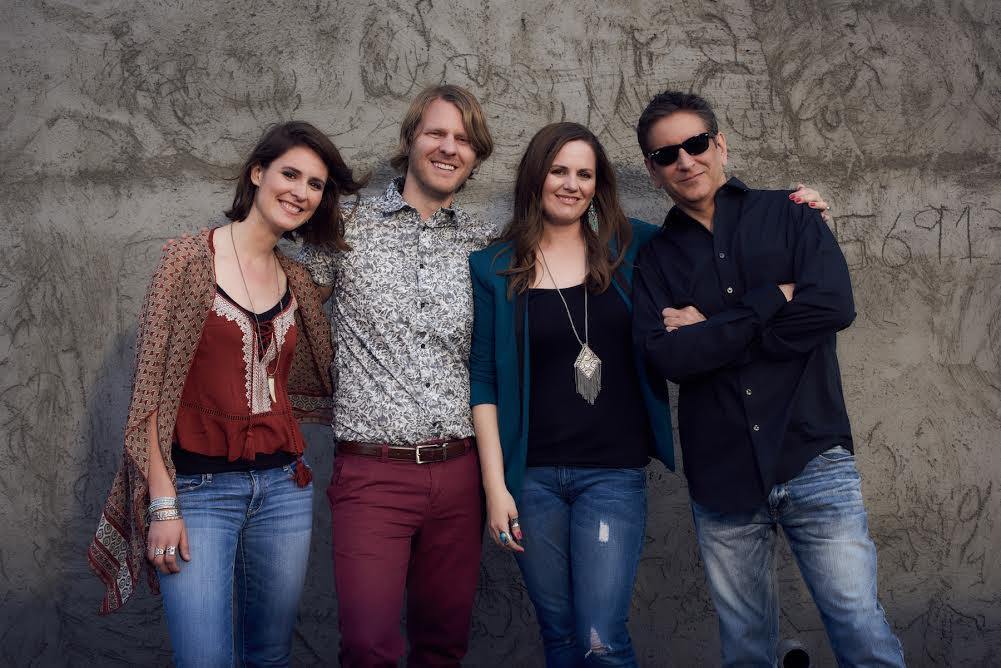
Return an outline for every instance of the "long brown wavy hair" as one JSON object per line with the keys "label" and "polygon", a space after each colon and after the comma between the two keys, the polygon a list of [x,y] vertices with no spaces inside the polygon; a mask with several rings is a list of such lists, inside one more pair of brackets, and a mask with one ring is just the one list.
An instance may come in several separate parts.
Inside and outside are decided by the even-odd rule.
{"label": "long brown wavy hair", "polygon": [[[573,141],[584,141],[593,149],[596,160],[594,204],[599,222],[597,234],[591,230],[585,213],[580,222],[586,246],[587,273],[585,280],[586,288],[593,293],[600,293],[607,289],[632,237],[632,230],[622,210],[618,197],[615,173],[604,149],[595,135],[586,126],[570,122],[561,122],[546,125],[533,136],[519,164],[515,186],[513,218],[499,239],[513,245],[513,256],[510,268],[501,273],[508,276],[508,297],[525,292],[536,282],[536,251],[543,235],[542,189],[555,157],[566,144]],[[616,239],[618,252],[610,257],[609,241]]]}

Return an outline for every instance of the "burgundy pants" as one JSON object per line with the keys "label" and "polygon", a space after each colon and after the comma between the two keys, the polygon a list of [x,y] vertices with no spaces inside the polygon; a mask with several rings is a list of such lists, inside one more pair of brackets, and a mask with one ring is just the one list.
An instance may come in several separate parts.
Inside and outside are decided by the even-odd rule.
{"label": "burgundy pants", "polygon": [[458,666],[466,651],[474,597],[478,578],[484,512],[478,458],[474,451],[443,463],[417,464],[344,454],[336,455],[333,475],[327,494],[331,506],[334,567],[341,639],[339,661],[343,668],[396,666],[405,647],[400,632],[400,614],[406,590],[408,635],[410,643],[408,668]]}

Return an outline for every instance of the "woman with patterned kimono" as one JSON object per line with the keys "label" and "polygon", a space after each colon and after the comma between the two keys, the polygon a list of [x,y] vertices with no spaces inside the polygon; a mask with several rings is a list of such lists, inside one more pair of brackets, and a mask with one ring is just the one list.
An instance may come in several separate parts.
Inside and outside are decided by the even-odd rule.
{"label": "woman with patterned kimono", "polygon": [[312,475],[302,458],[305,442],[295,419],[329,422],[331,340],[316,288],[303,268],[276,250],[281,237],[298,239],[346,251],[339,199],[362,188],[328,137],[306,122],[289,122],[268,129],[242,167],[232,207],[225,213],[231,223],[169,244],[152,280],[139,321],[135,378],[125,434],[124,456],[88,554],[90,565],[107,586],[101,612],[107,614],[125,603],[144,572],[151,589],[162,593],[175,662],[179,666],[288,665],[293,628],[306,570],[312,522]]}

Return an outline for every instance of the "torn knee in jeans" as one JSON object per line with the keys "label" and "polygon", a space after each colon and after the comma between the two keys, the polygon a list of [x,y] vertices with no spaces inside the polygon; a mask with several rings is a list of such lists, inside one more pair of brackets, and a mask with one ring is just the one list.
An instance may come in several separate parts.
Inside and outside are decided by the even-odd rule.
{"label": "torn knee in jeans", "polygon": [[600,655],[605,655],[611,652],[611,647],[602,642],[600,635],[595,627],[591,627],[590,634],[590,645],[589,649],[585,654],[585,659],[589,657],[591,654]]}

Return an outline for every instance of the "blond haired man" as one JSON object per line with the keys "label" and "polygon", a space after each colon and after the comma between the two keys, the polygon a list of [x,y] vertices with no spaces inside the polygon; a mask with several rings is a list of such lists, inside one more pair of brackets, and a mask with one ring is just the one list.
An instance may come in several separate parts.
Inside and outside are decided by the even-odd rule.
{"label": "blond haired man", "polygon": [[327,494],[331,505],[334,561],[341,639],[339,658],[341,666],[396,666],[404,648],[399,629],[400,612],[406,591],[410,666],[457,666],[465,653],[479,564],[483,517],[479,470],[469,410],[468,355],[473,314],[466,256],[485,245],[494,230],[453,204],[455,196],[475,168],[492,153],[493,143],[480,106],[473,94],[453,85],[426,88],[414,99],[401,125],[399,149],[390,162],[401,174],[381,196],[362,199],[345,223],[350,252],[306,246],[299,257],[328,296],[332,294],[336,349],[334,402],[337,449],[333,475]]}

